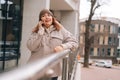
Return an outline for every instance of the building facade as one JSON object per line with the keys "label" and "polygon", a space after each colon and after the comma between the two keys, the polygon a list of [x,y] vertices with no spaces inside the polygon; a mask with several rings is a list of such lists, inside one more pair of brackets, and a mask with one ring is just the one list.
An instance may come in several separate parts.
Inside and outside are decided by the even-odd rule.
{"label": "building facade", "polygon": [[52,10],[52,11],[56,18],[60,21],[62,25],[77,37],[79,36],[79,30],[78,32],[79,24],[79,0],[0,0],[0,71],[7,70],[5,69],[10,69],[16,66],[20,66],[25,65],[30,56],[31,55],[29,50],[27,49],[26,44],[27,40],[31,33],[32,28],[38,23],[39,16],[39,12],[43,9],[46,8]]}
{"label": "building facade", "polygon": [[[118,40],[118,24],[117,24],[113,22],[101,19],[94,19],[96,20],[92,20],[90,27],[90,39],[91,43],[89,52],[90,58],[95,59],[113,59],[111,60],[116,61],[117,52]],[[80,46],[82,47],[80,51],[81,56],[84,56],[85,52],[84,54],[85,37],[84,35],[86,27],[85,29],[85,22],[83,21],[84,22],[80,22]]]}

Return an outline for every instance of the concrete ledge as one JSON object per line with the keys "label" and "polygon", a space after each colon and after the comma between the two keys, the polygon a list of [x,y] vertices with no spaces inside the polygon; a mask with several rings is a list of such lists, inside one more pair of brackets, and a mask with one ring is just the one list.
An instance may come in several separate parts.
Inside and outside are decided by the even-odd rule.
{"label": "concrete ledge", "polygon": [[77,66],[75,76],[74,80],[81,80],[81,65],[78,61]]}

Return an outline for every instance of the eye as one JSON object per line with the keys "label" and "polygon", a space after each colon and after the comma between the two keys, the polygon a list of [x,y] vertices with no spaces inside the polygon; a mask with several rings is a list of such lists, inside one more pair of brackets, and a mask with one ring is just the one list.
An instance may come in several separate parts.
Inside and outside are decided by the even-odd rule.
{"label": "eye", "polygon": [[48,16],[51,16],[49,13]]}
{"label": "eye", "polygon": [[45,15],[42,15],[42,17],[45,17]]}

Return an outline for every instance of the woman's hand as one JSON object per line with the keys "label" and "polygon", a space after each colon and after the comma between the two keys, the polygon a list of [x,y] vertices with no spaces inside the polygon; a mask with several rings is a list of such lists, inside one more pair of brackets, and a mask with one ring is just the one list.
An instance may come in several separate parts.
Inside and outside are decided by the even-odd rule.
{"label": "woman's hand", "polygon": [[56,18],[53,18],[53,22],[56,24],[60,24]]}
{"label": "woman's hand", "polygon": [[40,26],[38,27],[41,27],[43,23],[43,21],[39,21],[38,25]]}
{"label": "woman's hand", "polygon": [[37,33],[40,27],[41,27],[43,23],[44,22],[40,21],[39,22],[35,28],[33,28],[32,32],[33,32]]}
{"label": "woman's hand", "polygon": [[54,48],[54,52],[59,52],[64,50],[62,46],[57,46]]}
{"label": "woman's hand", "polygon": [[60,30],[61,27],[63,27],[58,20],[55,19],[57,18],[53,18],[53,20],[54,26],[58,29],[56,30]]}

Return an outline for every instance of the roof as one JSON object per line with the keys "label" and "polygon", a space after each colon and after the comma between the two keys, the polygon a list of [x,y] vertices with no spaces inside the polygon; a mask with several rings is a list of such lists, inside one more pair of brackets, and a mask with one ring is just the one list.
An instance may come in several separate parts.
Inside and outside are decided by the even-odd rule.
{"label": "roof", "polygon": [[[109,21],[113,23],[118,24],[119,28],[120,26],[120,19],[111,17],[101,17],[97,18],[99,17],[95,17],[91,20],[104,20]],[[82,18],[84,19],[80,19],[80,22],[83,22],[89,18]]]}

